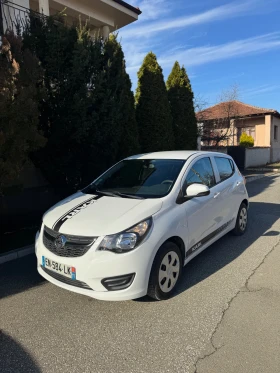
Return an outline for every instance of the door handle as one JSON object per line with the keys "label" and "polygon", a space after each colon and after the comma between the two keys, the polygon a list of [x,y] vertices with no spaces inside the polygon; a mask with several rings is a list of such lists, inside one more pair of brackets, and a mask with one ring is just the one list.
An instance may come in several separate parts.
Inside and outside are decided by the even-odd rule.
{"label": "door handle", "polygon": [[214,194],[214,198],[217,198],[220,194],[220,192]]}
{"label": "door handle", "polygon": [[241,184],[241,182],[239,180],[236,184],[236,186],[242,185]]}

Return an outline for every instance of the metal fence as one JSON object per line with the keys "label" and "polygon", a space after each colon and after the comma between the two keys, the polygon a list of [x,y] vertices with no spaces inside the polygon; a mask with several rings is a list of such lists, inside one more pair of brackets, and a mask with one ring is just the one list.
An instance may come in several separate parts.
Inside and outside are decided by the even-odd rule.
{"label": "metal fence", "polygon": [[17,34],[20,35],[28,25],[31,17],[38,18],[43,20],[46,17],[42,14],[34,11],[30,9],[6,0],[0,0],[0,35],[3,35],[7,30],[12,31]]}

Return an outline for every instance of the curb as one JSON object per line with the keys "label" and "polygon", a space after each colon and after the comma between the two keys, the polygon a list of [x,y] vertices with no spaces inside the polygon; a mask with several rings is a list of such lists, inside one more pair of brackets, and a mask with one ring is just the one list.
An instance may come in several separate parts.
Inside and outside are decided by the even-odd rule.
{"label": "curb", "polygon": [[261,179],[267,176],[263,175],[256,175],[258,176],[245,177],[246,179],[246,183],[248,183],[252,182],[256,180],[257,180]]}
{"label": "curb", "polygon": [[276,168],[275,169],[271,168],[247,168],[246,171],[263,172],[280,172],[280,169]]}
{"label": "curb", "polygon": [[35,253],[35,245],[30,245],[22,248],[16,249],[10,252],[6,253],[0,255],[0,264],[3,264],[10,261],[18,259],[31,254]]}
{"label": "curb", "polygon": [[256,180],[263,179],[261,178],[272,176],[277,174],[278,173],[278,169],[277,172],[273,172],[272,170],[272,173],[268,174],[259,175],[253,176],[248,176],[246,177],[245,175],[246,181],[246,183],[248,183],[252,182]]}

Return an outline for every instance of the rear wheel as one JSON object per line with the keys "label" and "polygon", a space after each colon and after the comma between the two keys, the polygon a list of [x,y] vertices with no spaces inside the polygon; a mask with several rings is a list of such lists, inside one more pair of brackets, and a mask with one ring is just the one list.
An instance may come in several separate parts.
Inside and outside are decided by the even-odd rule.
{"label": "rear wheel", "polygon": [[233,231],[233,234],[237,236],[240,236],[244,234],[247,228],[248,218],[248,209],[246,204],[244,203],[242,203],[239,209],[236,221],[236,225]]}
{"label": "rear wheel", "polygon": [[169,298],[173,293],[180,277],[181,277],[182,267],[182,256],[180,250],[177,245],[171,242],[165,242],[160,249],[155,258],[151,272],[149,281],[148,292],[148,296],[157,300],[164,300]]}

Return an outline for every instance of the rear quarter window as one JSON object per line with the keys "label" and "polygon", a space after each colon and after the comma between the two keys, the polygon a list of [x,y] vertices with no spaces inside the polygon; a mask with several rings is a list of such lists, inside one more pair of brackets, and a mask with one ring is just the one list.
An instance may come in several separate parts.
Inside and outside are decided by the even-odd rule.
{"label": "rear quarter window", "polygon": [[235,168],[233,163],[231,159],[222,157],[215,157],[215,161],[217,166],[221,181],[223,181],[231,177],[235,172]]}

